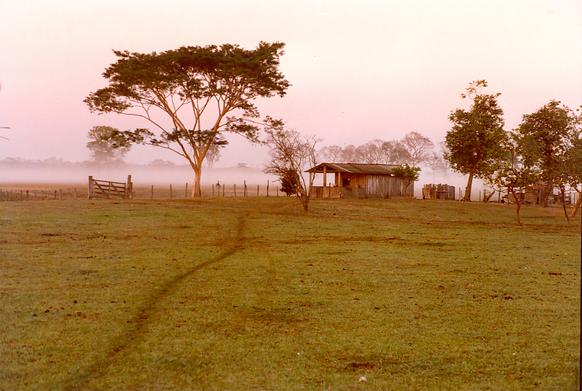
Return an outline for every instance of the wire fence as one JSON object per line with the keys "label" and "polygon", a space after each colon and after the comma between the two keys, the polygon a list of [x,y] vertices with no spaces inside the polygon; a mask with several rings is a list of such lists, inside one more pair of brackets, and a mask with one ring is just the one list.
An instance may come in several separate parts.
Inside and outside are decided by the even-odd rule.
{"label": "wire fence", "polygon": [[[27,185],[11,185],[7,186],[0,186],[0,201],[23,201],[46,200],[67,200],[88,198],[88,187],[69,185],[64,186],[50,185],[40,189],[38,185],[28,187]],[[267,181],[263,184],[248,184],[244,180],[242,183],[205,185],[201,186],[201,196],[206,198],[229,197],[274,197],[285,196],[278,184]],[[184,199],[192,199],[192,183],[185,183],[180,185],[170,184],[133,185],[133,199],[151,200]]]}

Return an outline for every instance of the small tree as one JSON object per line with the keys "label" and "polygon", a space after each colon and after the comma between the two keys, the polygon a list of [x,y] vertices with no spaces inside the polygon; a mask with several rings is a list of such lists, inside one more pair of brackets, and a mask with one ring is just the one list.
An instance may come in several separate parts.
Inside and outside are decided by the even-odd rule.
{"label": "small tree", "polygon": [[481,89],[487,87],[487,81],[479,80],[471,83],[466,90],[466,94],[461,95],[462,99],[468,98],[472,100],[472,104],[470,110],[457,109],[448,116],[453,125],[447,133],[445,141],[446,149],[445,157],[450,163],[452,169],[461,173],[469,175],[464,195],[463,201],[470,201],[473,178],[485,178],[493,172],[495,166],[495,162],[502,158],[504,153],[502,145],[506,140],[507,136],[503,129],[504,124],[502,116],[503,110],[498,106],[497,99],[500,93],[492,94],[481,94]]}
{"label": "small tree", "polygon": [[503,147],[505,155],[496,162],[494,171],[485,179],[494,186],[501,188],[506,188],[516,204],[516,221],[518,225],[522,224],[520,218],[520,212],[523,202],[522,196],[528,188],[539,180],[539,172],[535,167],[529,166],[526,163],[519,155],[519,149],[514,139],[503,143]]}
{"label": "small tree", "polygon": [[126,51],[113,51],[119,60],[107,68],[103,75],[109,82],[108,86],[92,93],[84,100],[92,111],[102,113],[114,113],[141,118],[151,125],[153,130],[139,129],[120,133],[130,142],[146,144],[170,150],[187,160],[194,173],[193,196],[201,196],[202,165],[210,147],[225,145],[224,132],[236,133],[252,141],[257,141],[260,114],[255,102],[259,97],[284,96],[289,84],[277,67],[285,44],[261,42],[255,50],[245,50],[237,45],[225,44],[218,46],[189,46],[158,53],[134,53]]}
{"label": "small tree", "polygon": [[285,193],[288,196],[296,195],[297,189],[300,185],[300,180],[297,172],[292,169],[284,169],[278,174],[281,185],[281,191]]}
{"label": "small tree", "polygon": [[397,177],[404,179],[406,186],[404,191],[407,191],[411,184],[418,180],[420,173],[421,169],[418,167],[412,167],[407,164],[403,165],[405,166],[396,167],[392,169],[392,173]]}
{"label": "small tree", "polygon": [[515,131],[515,138],[524,161],[529,166],[535,166],[540,171],[542,180],[544,185],[542,191],[542,206],[548,206],[548,198],[556,185],[560,185],[559,180],[561,176],[566,152],[569,148],[572,134],[576,131],[576,118],[568,107],[562,106],[559,101],[553,100],[532,114],[524,115],[522,122]]}
{"label": "small tree", "polygon": [[108,126],[95,126],[88,131],[88,135],[89,141],[86,145],[90,152],[92,161],[101,164],[109,164],[122,161],[123,157],[128,153],[131,148],[131,145],[118,129]]}
{"label": "small tree", "polygon": [[434,148],[434,144],[428,137],[424,136],[418,132],[408,132],[401,141],[402,144],[406,149],[409,155],[408,162],[411,166],[418,166],[422,163],[428,163],[432,156],[432,151]]}
{"label": "small tree", "polygon": [[283,122],[279,120],[268,119],[269,125],[265,131],[267,136],[266,143],[269,146],[271,154],[271,159],[265,170],[268,173],[276,175],[284,186],[288,189],[285,193],[296,195],[306,213],[308,212],[310,197],[314,179],[314,173],[304,174],[307,169],[316,165],[316,152],[317,138],[303,136],[294,130],[286,130]]}

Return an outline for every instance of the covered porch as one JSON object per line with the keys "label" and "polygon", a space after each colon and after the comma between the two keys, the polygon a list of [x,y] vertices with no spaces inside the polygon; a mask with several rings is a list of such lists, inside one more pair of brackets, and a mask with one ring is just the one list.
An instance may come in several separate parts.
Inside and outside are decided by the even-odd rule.
{"label": "covered porch", "polygon": [[306,171],[316,176],[314,183],[318,183],[318,185],[313,185],[311,190],[314,198],[334,198],[355,197],[359,198],[374,197],[386,197],[403,195],[400,186],[401,179],[396,177],[391,171],[399,165],[375,164],[343,163],[322,163]]}

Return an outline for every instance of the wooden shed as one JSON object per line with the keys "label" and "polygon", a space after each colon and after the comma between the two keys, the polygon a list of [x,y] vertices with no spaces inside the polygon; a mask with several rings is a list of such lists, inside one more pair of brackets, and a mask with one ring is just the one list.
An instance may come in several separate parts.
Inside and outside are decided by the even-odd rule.
{"label": "wooden shed", "polygon": [[394,169],[401,166],[397,165],[379,164],[341,163],[322,163],[306,171],[316,175],[321,174],[323,186],[313,186],[312,191],[313,198],[330,198],[357,197],[361,198],[374,197],[382,198],[399,197],[413,197],[414,191],[414,183],[408,179],[399,177],[393,173]]}

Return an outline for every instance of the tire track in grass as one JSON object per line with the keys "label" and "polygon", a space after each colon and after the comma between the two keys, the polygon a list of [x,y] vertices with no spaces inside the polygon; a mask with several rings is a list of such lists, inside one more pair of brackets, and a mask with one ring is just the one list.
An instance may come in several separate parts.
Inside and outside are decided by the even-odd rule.
{"label": "tire track in grass", "polygon": [[246,215],[241,215],[238,219],[236,234],[233,244],[213,258],[198,264],[192,268],[185,272],[176,276],[165,283],[148,298],[138,311],[128,322],[132,326],[127,329],[115,340],[110,348],[106,352],[103,358],[83,369],[65,382],[63,389],[68,390],[74,390],[87,389],[89,382],[102,376],[113,363],[117,356],[122,352],[127,350],[138,341],[145,331],[145,327],[149,324],[149,318],[159,310],[159,304],[165,299],[170,296],[178,285],[193,274],[206,267],[224,260],[243,249],[243,235],[246,222]]}

